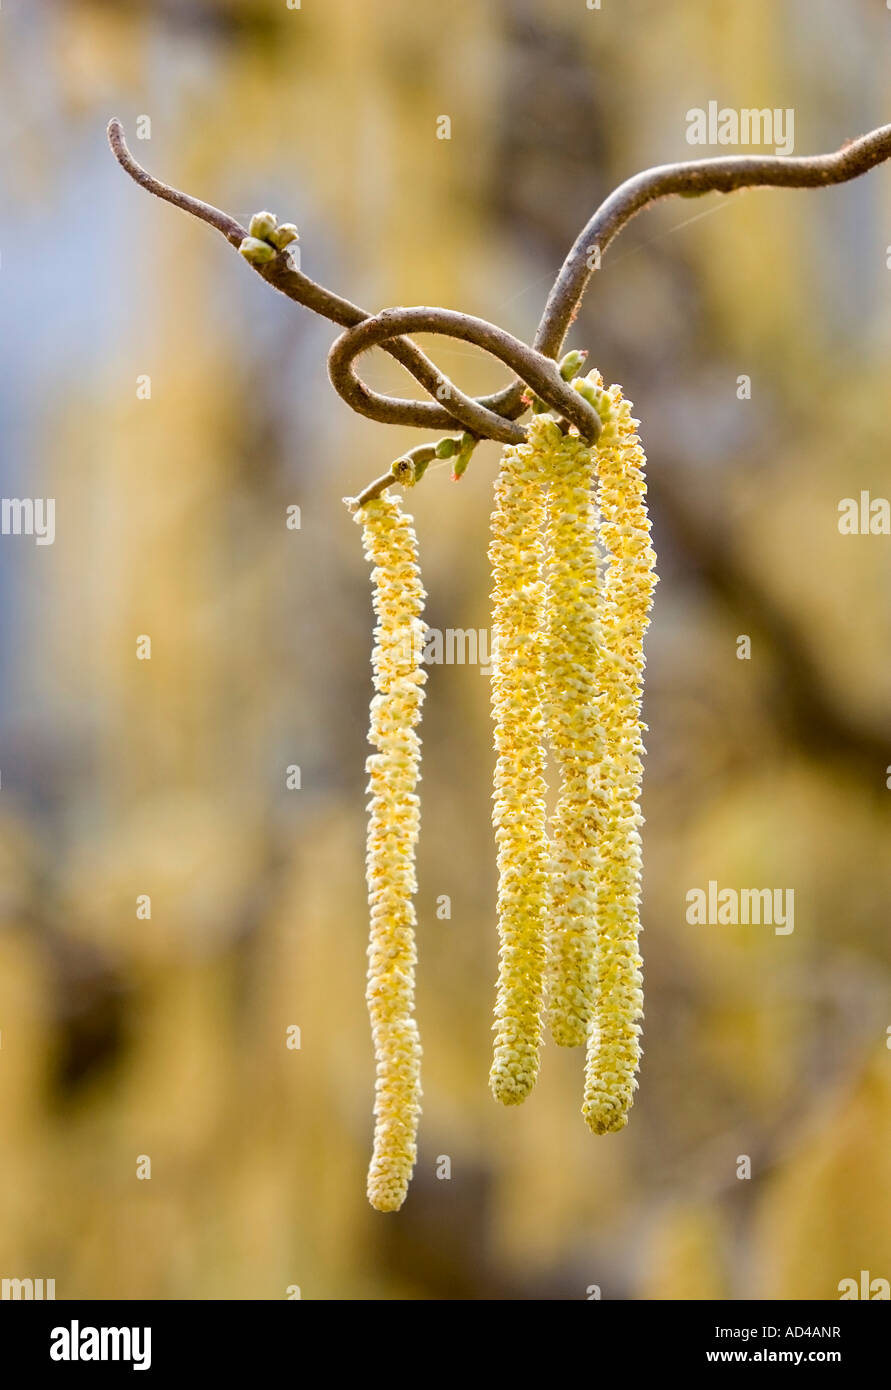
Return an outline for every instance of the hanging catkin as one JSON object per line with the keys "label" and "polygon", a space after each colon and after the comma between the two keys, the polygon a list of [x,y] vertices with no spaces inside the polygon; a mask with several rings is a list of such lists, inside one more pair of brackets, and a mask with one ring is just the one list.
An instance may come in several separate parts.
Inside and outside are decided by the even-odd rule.
{"label": "hanging catkin", "polygon": [[584,1045],[596,990],[596,889],[601,808],[593,795],[603,745],[598,680],[600,629],[598,607],[599,580],[596,514],[593,497],[593,451],[575,435],[563,435],[554,427],[552,444],[545,462],[549,482],[546,530],[547,570],[545,689],[549,740],[560,775],[560,791],[551,824],[552,851],[550,904],[547,929],[549,1025],[555,1043],[564,1046]]}
{"label": "hanging catkin", "polygon": [[[616,1132],[626,1124],[636,1084],[643,999],[640,955],[638,949],[641,854],[639,802],[643,755],[641,709],[644,662],[643,644],[656,579],[646,503],[645,460],[630,407],[618,386],[609,389],[610,409],[602,411],[603,427],[596,453],[601,544],[608,557],[601,598],[598,682],[603,693],[601,705],[604,743],[597,778],[596,796],[602,816],[596,898],[597,944],[597,977],[594,1016],[589,1030],[583,1113],[594,1133]],[[601,380],[592,374],[591,381],[598,388]]]}
{"label": "hanging catkin", "polygon": [[556,426],[541,415],[530,422],[527,443],[506,448],[496,486],[489,555],[493,569],[493,643],[491,692],[496,754],[493,819],[496,835],[499,878],[498,907],[500,945],[493,1062],[489,1082],[495,1098],[506,1104],[518,1104],[529,1094],[537,1078],[541,1040],[545,951],[544,928],[548,889],[548,852],[543,751],[542,676],[544,586],[542,581],[544,501],[541,463]]}
{"label": "hanging catkin", "polygon": [[370,916],[370,931],[367,997],[377,1068],[374,1146],[367,1187],[369,1202],[380,1211],[398,1211],[405,1198],[417,1152],[416,1139],[421,1097],[420,1074],[421,1046],[414,1014],[415,914],[412,898],[417,888],[414,859],[421,815],[415,788],[419,779],[420,741],[414,727],[419,723],[425,673],[420,668],[424,629],[420,617],[424,601],[412,518],[403,512],[398,501],[386,495],[364,505],[355,517],[362,524],[365,555],[373,563],[374,609],[378,619],[372,660],[376,693],[371,702],[369,741],[377,750],[366,760],[370,794],[366,865]]}

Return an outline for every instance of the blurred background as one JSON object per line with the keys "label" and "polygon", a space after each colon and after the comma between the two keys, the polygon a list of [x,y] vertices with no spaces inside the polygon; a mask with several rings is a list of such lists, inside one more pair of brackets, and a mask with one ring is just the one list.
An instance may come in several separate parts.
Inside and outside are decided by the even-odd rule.
{"label": "blurred background", "polygon": [[[112,162],[103,132],[114,114],[149,169],[245,220],[260,206],[300,225],[303,269],[366,308],[425,302],[466,309],[530,339],[554,274],[582,222],[616,183],[649,164],[719,152],[686,143],[689,107],[793,108],[796,154],[823,151],[891,119],[891,13],[880,0],[636,0],[592,10],[581,0],[453,0],[447,8],[410,0],[248,0],[8,4],[0,15],[2,495],[56,498],[56,543],[0,537],[0,1276],[55,1278],[57,1298],[282,1299],[293,1285],[311,1299],[587,1299],[837,1299],[840,1279],[891,1277],[891,1077],[888,922],[891,899],[891,537],[839,534],[839,501],[890,496],[888,385],[891,356],[891,167],[823,193],[768,190],[661,205],[633,223],[607,255],[569,340],[634,400],[650,462],[652,515],[661,576],[648,646],[645,866],[645,1058],[629,1127],[596,1140],[580,1119],[582,1057],[547,1046],[537,1092],[517,1111],[500,1110],[486,1090],[497,948],[487,680],[473,664],[433,667],[425,706],[418,989],[425,1095],[417,1173],[402,1213],[382,1217],[365,1203],[374,1073],[365,1007],[364,769],[372,616],[359,534],[341,503],[423,436],[353,417],[326,382],[325,355],[336,330],[266,288],[211,229],[142,194]],[[434,470],[412,496],[434,628],[488,627],[487,523],[498,447],[483,446],[460,485]],[[688,925],[685,894],[708,884],[795,890],[795,930]],[[429,339],[434,357],[467,390],[497,389],[505,372],[467,346]],[[376,386],[413,387],[378,353],[366,365]]]}

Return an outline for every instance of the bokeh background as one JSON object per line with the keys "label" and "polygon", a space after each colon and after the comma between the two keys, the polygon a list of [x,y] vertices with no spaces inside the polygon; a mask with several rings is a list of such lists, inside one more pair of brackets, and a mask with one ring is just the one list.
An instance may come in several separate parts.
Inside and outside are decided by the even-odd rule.
{"label": "bokeh background", "polygon": [[[891,899],[891,537],[839,535],[840,499],[890,496],[888,381],[891,370],[891,167],[825,193],[767,191],[660,206],[632,224],[606,258],[571,337],[635,402],[650,460],[652,514],[661,575],[648,649],[645,871],[646,1053],[633,1118],[621,1136],[593,1139],[580,1117],[582,1059],[548,1046],[536,1094],[516,1112],[499,1110],[486,1089],[496,957],[487,680],[475,666],[433,667],[425,709],[418,980],[425,1097],[417,1175],[402,1213],[382,1217],[365,1204],[374,1069],[365,1011],[364,765],[372,616],[359,532],[340,503],[422,436],[354,418],[326,383],[325,355],[335,330],[266,288],[212,230],[143,195],[111,161],[103,128],[115,113],[148,167],[242,218],[265,205],[300,225],[303,269],[369,309],[424,302],[463,308],[531,337],[553,273],[596,201],[637,168],[708,152],[685,143],[690,106],[794,108],[796,153],[815,153],[891,119],[891,12],[878,0],[631,0],[590,11],[582,0],[379,0],[55,3],[8,1],[0,15],[2,495],[56,498],[56,544],[0,537],[0,1275],[55,1278],[57,1297],[280,1299],[465,1299],[655,1299],[837,1298],[840,1279],[891,1276],[891,1077],[888,922]],[[487,522],[498,448],[483,446],[460,485],[432,470],[413,497],[433,627],[488,625]],[[722,886],[794,888],[796,931],[688,925],[685,894],[713,879]],[[430,340],[437,359],[468,390],[496,389],[504,371],[462,344]],[[375,383],[412,389],[387,360],[368,362]],[[152,636],[152,661],[135,659],[139,635]],[[151,921],[137,918],[136,895],[151,895]],[[286,790],[287,765],[300,765],[301,790]]]}

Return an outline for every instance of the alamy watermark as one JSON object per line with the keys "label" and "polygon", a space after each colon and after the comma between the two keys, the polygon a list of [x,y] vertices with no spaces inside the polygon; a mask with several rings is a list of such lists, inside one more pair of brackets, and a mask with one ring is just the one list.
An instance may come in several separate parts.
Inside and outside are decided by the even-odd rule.
{"label": "alamy watermark", "polygon": [[860,490],[859,499],[851,498],[843,498],[838,505],[838,531],[844,535],[891,535],[891,503],[888,498],[880,497],[873,498],[868,490]]}
{"label": "alamy watermark", "polygon": [[405,638],[404,660],[412,665],[477,665],[482,675],[491,675],[493,654],[493,647],[490,630],[486,628],[476,629],[439,629],[425,626],[414,639]]}
{"label": "alamy watermark", "polygon": [[55,1300],[55,1278],[3,1278],[0,1282],[0,1301],[34,1301]]}
{"label": "alamy watermark", "polygon": [[50,1357],[53,1361],[116,1361],[131,1362],[133,1371],[143,1371],[151,1369],[151,1327],[109,1327],[81,1326],[78,1320],[72,1320],[68,1326],[58,1326],[51,1330]]}
{"label": "alamy watermark", "polygon": [[3,536],[14,535],[22,535],[33,536],[37,545],[53,545],[55,537],[55,498],[1,498],[0,503],[0,532]]}
{"label": "alamy watermark", "polygon": [[696,887],[686,893],[686,921],[692,925],[772,925],[776,935],[791,934],[794,930],[794,889],[747,889],[719,888],[717,881],[708,881],[707,891]]}
{"label": "alamy watermark", "polygon": [[686,141],[692,145],[772,146],[778,155],[792,155],[794,148],[794,110],[790,108],[719,108],[718,101],[710,100],[705,108],[691,108],[686,113]]}
{"label": "alamy watermark", "polygon": [[853,1277],[848,1277],[840,1280],[837,1286],[840,1301],[851,1300],[887,1301],[891,1300],[891,1285],[887,1279],[880,1277],[873,1278],[868,1270],[861,1270],[859,1280]]}

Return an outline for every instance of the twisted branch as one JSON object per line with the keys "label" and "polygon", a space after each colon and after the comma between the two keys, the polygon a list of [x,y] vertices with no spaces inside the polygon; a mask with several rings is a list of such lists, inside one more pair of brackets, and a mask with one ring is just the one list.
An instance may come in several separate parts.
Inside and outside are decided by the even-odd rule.
{"label": "twisted branch", "polygon": [[861,175],[891,157],[891,125],[886,125],[825,155],[793,157],[769,156],[729,156],[655,166],[628,179],[610,194],[581,231],[566,258],[551,291],[533,344],[545,355],[557,356],[598,261],[591,263],[595,249],[601,257],[613,240],[641,210],[668,196],[698,197],[711,192],[728,193],[749,187],[821,188],[844,182]]}
{"label": "twisted branch", "polygon": [[[295,268],[289,255],[284,250],[266,265],[250,265],[268,284],[299,304],[345,328],[357,326],[370,317],[366,311],[322,286]],[[152,176],[138,163],[127,147],[120,121],[112,118],[108,127],[108,138],[113,153],[121,166],[140,187],[216,228],[238,250],[249,231],[220,209],[173,188]],[[424,385],[424,380],[439,379],[438,369],[409,339],[399,339],[381,345]],[[523,412],[523,382],[516,382],[499,392],[479,399],[476,403],[509,421]],[[463,429],[462,421],[441,407],[429,409],[423,420],[424,428]],[[395,423],[414,425],[418,422],[408,409]],[[419,403],[409,402],[411,408]]]}
{"label": "twisted branch", "polygon": [[[608,196],[579,234],[556,278],[531,347],[491,323],[459,312],[431,307],[386,310],[373,317],[297,270],[287,252],[279,249],[269,261],[251,266],[265,281],[290,298],[347,330],[336,341],[329,356],[329,376],[340,397],[361,414],[386,423],[462,431],[470,447],[481,437],[516,443],[525,438],[525,428],[516,422],[528,406],[527,388],[592,440],[600,427],[594,410],[560,375],[554,364],[589,282],[608,246],[639,211],[668,196],[698,197],[711,192],[728,193],[747,187],[819,188],[842,183],[863,174],[891,157],[891,124],[845,144],[838,152],[810,157],[729,156],[659,166],[631,177]],[[472,399],[461,392],[406,335],[407,331],[441,334],[472,343],[499,358],[519,377],[497,393]],[[143,169],[128,150],[119,120],[110,121],[108,139],[116,159],[134,181],[149,192],[215,227],[237,249],[249,233],[225,212],[159,181]],[[355,373],[354,358],[372,346],[380,346],[402,364],[436,400],[421,402],[387,396],[370,390]],[[414,481],[420,474],[408,454],[354,500],[360,506],[397,481]],[[412,451],[427,462],[434,449]]]}
{"label": "twisted branch", "polygon": [[[413,423],[424,424],[434,406],[373,393],[358,377],[353,360],[362,352],[409,331],[422,331],[446,335],[477,345],[512,367],[546,404],[565,416],[589,442],[595,442],[602,428],[596,411],[560,374],[555,362],[496,326],[456,311],[423,307],[388,309],[343,333],[332,346],[328,359],[329,375],[340,395],[359,413],[390,423],[404,423],[410,413]],[[462,393],[435,367],[431,377],[421,382],[435,395],[449,400],[451,410],[469,432],[508,443],[522,443],[525,438],[525,428],[498,415]]]}

